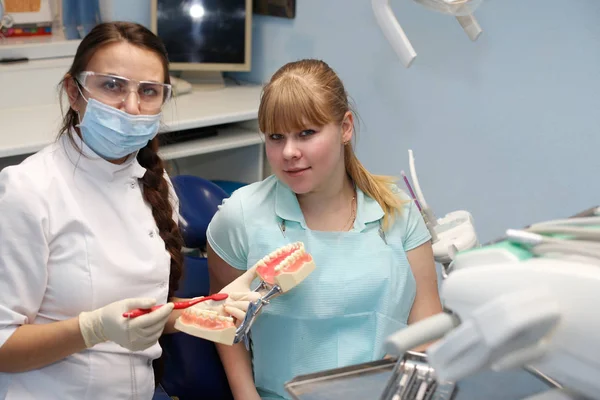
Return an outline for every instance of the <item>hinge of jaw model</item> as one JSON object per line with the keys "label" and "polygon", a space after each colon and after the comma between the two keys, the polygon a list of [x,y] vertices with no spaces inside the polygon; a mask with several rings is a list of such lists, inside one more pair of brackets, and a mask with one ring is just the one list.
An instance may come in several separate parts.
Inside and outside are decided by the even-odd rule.
{"label": "hinge of jaw model", "polygon": [[302,282],[316,267],[311,255],[306,251],[302,242],[296,242],[277,249],[264,257],[253,266],[260,281],[259,285],[254,291],[262,294],[260,298],[249,305],[245,318],[237,329],[232,318],[227,315],[224,310],[225,301],[214,301],[210,300],[187,309],[176,321],[175,328],[188,334],[216,342],[228,345],[236,344],[243,340],[248,350],[250,341],[248,337],[252,325],[264,306],[268,304],[272,298],[287,292]]}

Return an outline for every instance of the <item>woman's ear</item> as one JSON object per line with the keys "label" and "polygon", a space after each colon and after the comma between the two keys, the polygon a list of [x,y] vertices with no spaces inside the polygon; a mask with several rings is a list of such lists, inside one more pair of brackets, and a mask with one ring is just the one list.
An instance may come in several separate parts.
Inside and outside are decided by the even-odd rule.
{"label": "woman's ear", "polygon": [[342,131],[342,140],[343,144],[349,144],[353,136],[354,130],[354,124],[353,115],[351,111],[347,111],[344,117],[341,125]]}
{"label": "woman's ear", "polygon": [[67,94],[71,108],[76,111],[79,111],[80,106],[79,104],[80,94],[78,86],[73,77],[67,75],[64,80],[65,90]]}

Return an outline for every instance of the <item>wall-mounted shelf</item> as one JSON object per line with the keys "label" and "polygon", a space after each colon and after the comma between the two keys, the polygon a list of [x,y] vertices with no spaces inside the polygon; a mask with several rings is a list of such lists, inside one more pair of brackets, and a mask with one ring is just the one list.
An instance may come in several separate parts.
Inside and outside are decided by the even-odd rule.
{"label": "wall-mounted shelf", "polygon": [[197,139],[175,144],[167,144],[161,148],[160,153],[162,158],[168,160],[234,149],[262,144],[262,139],[259,133],[255,131],[236,126],[232,126],[224,129],[219,129],[218,135],[213,137]]}

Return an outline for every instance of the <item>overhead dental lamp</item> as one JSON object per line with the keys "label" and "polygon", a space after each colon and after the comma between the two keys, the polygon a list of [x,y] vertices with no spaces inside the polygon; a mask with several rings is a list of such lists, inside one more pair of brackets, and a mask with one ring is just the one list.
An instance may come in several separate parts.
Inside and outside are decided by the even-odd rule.
{"label": "overhead dental lamp", "polygon": [[[413,47],[399,23],[392,10],[388,0],[372,0],[372,7],[378,24],[382,30],[386,38],[391,45],[405,67],[409,68],[417,55]],[[476,8],[481,4],[483,0],[413,0],[428,9],[445,14],[454,16],[460,24],[465,32],[472,41],[476,40],[483,31],[474,16],[472,15]]]}

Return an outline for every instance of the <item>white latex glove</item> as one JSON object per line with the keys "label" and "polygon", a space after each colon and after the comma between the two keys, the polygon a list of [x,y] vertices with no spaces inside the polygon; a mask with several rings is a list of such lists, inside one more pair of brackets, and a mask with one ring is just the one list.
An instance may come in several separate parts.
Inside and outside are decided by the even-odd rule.
{"label": "white latex glove", "polygon": [[131,351],[139,351],[147,349],[157,342],[174,307],[173,303],[168,303],[156,310],[132,319],[123,317],[123,313],[136,308],[148,309],[155,305],[156,300],[151,298],[133,298],[115,302],[91,312],[82,312],[79,316],[79,326],[86,345],[89,348],[99,343],[110,341],[114,342]]}
{"label": "white latex glove", "polygon": [[252,267],[243,274],[222,289],[219,293],[226,293],[230,296],[226,300],[224,306],[224,311],[231,315],[236,321],[236,325],[239,325],[244,319],[250,302],[258,300],[262,295],[258,292],[253,292],[250,287],[252,282],[256,277],[256,267]]}

